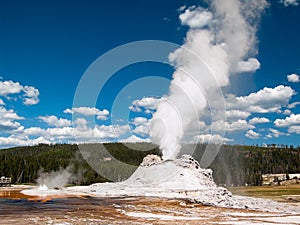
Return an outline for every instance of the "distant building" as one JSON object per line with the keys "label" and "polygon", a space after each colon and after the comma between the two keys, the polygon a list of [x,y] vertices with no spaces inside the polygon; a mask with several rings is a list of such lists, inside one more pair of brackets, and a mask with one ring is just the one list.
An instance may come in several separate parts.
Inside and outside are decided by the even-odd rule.
{"label": "distant building", "polygon": [[264,185],[277,185],[288,180],[292,180],[293,179],[297,181],[300,180],[300,174],[288,174],[288,177],[287,174],[264,174],[263,176],[262,174],[263,184]]}
{"label": "distant building", "polygon": [[9,186],[11,183],[11,178],[6,177],[2,176],[0,179],[0,186]]}

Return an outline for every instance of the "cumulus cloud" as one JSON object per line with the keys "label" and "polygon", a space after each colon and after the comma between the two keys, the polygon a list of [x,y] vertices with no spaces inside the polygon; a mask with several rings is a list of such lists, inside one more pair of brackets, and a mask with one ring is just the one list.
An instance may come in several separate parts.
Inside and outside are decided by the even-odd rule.
{"label": "cumulus cloud", "polygon": [[125,139],[120,140],[117,142],[124,143],[133,143],[146,142],[150,142],[152,141],[148,138],[145,139],[137,137],[138,136],[133,135]]}
{"label": "cumulus cloud", "polygon": [[42,143],[50,144],[51,142],[47,140],[42,137],[34,138],[36,139],[23,138],[11,136],[9,137],[0,137],[0,146],[6,147],[17,146],[29,146],[36,145]]}
{"label": "cumulus cloud", "polygon": [[267,118],[263,117],[259,118],[261,117],[255,117],[249,120],[250,124],[256,124],[267,123],[271,121]]}
{"label": "cumulus cloud", "polygon": [[21,92],[23,88],[23,87],[19,82],[7,81],[0,81],[0,95],[2,96],[6,96],[12,94],[17,94]]}
{"label": "cumulus cloud", "polygon": [[82,118],[76,118],[74,122],[74,125],[79,127],[82,128],[86,128],[88,123],[86,119]]}
{"label": "cumulus cloud", "polygon": [[8,133],[9,132],[14,131],[21,127],[21,124],[19,122],[8,120],[4,120],[0,119],[0,131],[4,133]]}
{"label": "cumulus cloud", "polygon": [[138,117],[134,118],[132,123],[135,127],[132,131],[132,132],[141,136],[145,137],[149,135],[149,129],[150,123],[149,119],[148,119],[144,117]]}
{"label": "cumulus cloud", "polygon": [[275,126],[278,127],[288,127],[294,125],[300,124],[300,114],[291,114],[290,116],[285,118],[286,119],[276,119],[274,122]]}
{"label": "cumulus cloud", "polygon": [[300,75],[294,74],[289,74],[291,75],[287,75],[288,82],[297,83],[300,81],[299,76]]}
{"label": "cumulus cloud", "polygon": [[242,131],[255,128],[254,126],[250,124],[245,120],[239,119],[239,120],[232,122],[222,121],[218,121],[214,122],[211,124],[211,128],[216,131],[221,131],[225,129],[226,132],[231,132]]}
{"label": "cumulus cloud", "polygon": [[78,129],[74,128],[74,134],[76,138],[77,141],[88,142],[110,141],[116,139],[120,138],[123,135],[129,132],[130,128],[128,125],[99,125],[101,126],[96,126],[93,128],[82,129]]}
{"label": "cumulus cloud", "polygon": [[140,125],[142,125],[148,122],[148,119],[144,117],[136,117],[134,118],[132,123],[137,126]]}
{"label": "cumulus cloud", "polygon": [[38,103],[39,101],[39,90],[34,87],[30,86],[22,86],[19,82],[7,81],[0,81],[0,96],[4,96],[7,97],[10,95],[19,94],[23,92],[22,98],[23,100],[23,104],[26,105],[34,105]]}
{"label": "cumulus cloud", "polygon": [[238,110],[230,110],[226,111],[226,119],[230,120],[231,119],[245,119],[251,115],[251,113],[249,112]]}
{"label": "cumulus cloud", "polygon": [[282,107],[288,105],[289,102],[292,96],[296,94],[296,93],[291,87],[287,86],[280,85],[274,88],[270,88],[266,87],[256,92],[250,94],[246,96],[237,97],[233,95],[227,95],[226,104],[228,109],[236,109],[244,111],[260,113],[267,113],[274,112],[278,111]]}
{"label": "cumulus cloud", "polygon": [[248,130],[246,134],[244,135],[247,137],[251,139],[257,139],[261,137],[262,136],[258,133],[252,130]]}
{"label": "cumulus cloud", "polygon": [[207,143],[222,144],[233,141],[232,139],[227,138],[220,136],[222,135],[216,134],[201,134],[194,137],[193,138],[192,142],[195,143],[199,143],[197,142],[203,143]]}
{"label": "cumulus cloud", "polygon": [[233,72],[240,73],[250,72],[254,72],[260,68],[260,62],[255,58],[250,58],[246,61],[240,61],[237,63],[237,67],[233,70]]}
{"label": "cumulus cloud", "polygon": [[24,130],[23,134],[26,136],[45,136],[46,132],[46,130],[40,127],[31,127],[24,129]]}
{"label": "cumulus cloud", "polygon": [[193,6],[188,8],[184,11],[184,12],[180,14],[179,18],[181,22],[182,25],[186,25],[190,27],[191,28],[202,28],[208,25],[211,21],[213,17],[212,13],[205,9],[200,7]]}
{"label": "cumulus cloud", "polygon": [[75,114],[73,113],[80,114],[86,116],[97,116],[95,117],[99,120],[107,120],[109,115],[109,111],[105,109],[104,110],[100,110],[94,107],[73,107],[72,109],[68,109],[64,110],[64,114],[65,113]]}
{"label": "cumulus cloud", "polygon": [[23,98],[24,96],[23,101],[24,105],[34,105],[38,103],[39,103],[39,90],[33,87],[27,86],[26,86],[24,87],[23,88],[24,93]]}
{"label": "cumulus cloud", "polygon": [[296,107],[296,106],[300,104],[300,102],[295,102],[288,104],[287,108],[291,109]]}
{"label": "cumulus cloud", "polygon": [[[0,146],[2,147],[6,146],[31,145],[35,145],[41,143],[76,143],[109,142],[120,138],[124,135],[128,133],[130,129],[128,125],[103,125],[90,128],[86,126],[66,127],[43,128],[39,127],[32,127],[24,129],[24,127],[18,127],[18,129],[15,133],[7,137],[0,137]],[[85,122],[81,121],[76,121],[82,125]],[[1,128],[1,121],[0,123],[0,130]]]}
{"label": "cumulus cloud", "polygon": [[131,106],[129,106],[129,109],[134,112],[142,112],[142,111],[149,114],[154,112],[156,109],[157,105],[161,100],[161,98],[155,97],[144,97],[144,98],[137,100],[135,100],[133,101]]}
{"label": "cumulus cloud", "polygon": [[279,131],[279,130],[271,128],[269,128],[270,133],[267,135],[267,138],[273,138],[274,137],[278,138],[279,136],[286,135],[284,133]]}
{"label": "cumulus cloud", "polygon": [[179,13],[180,12],[182,12],[188,7],[186,5],[182,5],[182,6],[178,8]]}
{"label": "cumulus cloud", "polygon": [[141,125],[142,126],[138,126],[132,130],[132,132],[139,135],[144,136],[144,137],[149,135],[149,126],[145,126]]}
{"label": "cumulus cloud", "polygon": [[0,107],[0,117],[4,119],[15,120],[22,120],[25,118],[18,115],[17,114],[13,109],[8,110],[3,107]]}
{"label": "cumulus cloud", "polygon": [[283,112],[283,115],[290,115],[292,113],[291,110],[287,109],[286,108]]}
{"label": "cumulus cloud", "polygon": [[18,130],[22,130],[24,127],[16,120],[23,120],[24,118],[20,116],[15,112],[12,109],[8,110],[6,108],[2,107],[0,107],[0,131],[4,133],[10,132]]}
{"label": "cumulus cloud", "polygon": [[290,6],[298,6],[299,5],[299,1],[297,0],[280,0],[280,4],[281,2],[285,7]]}
{"label": "cumulus cloud", "polygon": [[50,116],[43,116],[37,117],[41,120],[48,124],[49,126],[62,127],[70,126],[71,125],[71,121],[67,119],[59,118],[55,117],[57,116],[52,115]]}
{"label": "cumulus cloud", "polygon": [[288,133],[293,133],[300,134],[300,126],[291,126],[290,128],[289,126]]}

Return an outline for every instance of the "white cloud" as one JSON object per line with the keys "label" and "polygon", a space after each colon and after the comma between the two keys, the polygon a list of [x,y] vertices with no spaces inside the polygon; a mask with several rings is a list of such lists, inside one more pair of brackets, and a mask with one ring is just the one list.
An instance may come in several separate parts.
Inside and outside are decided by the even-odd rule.
{"label": "white cloud", "polygon": [[206,26],[212,21],[212,17],[213,17],[212,13],[200,7],[198,7],[192,6],[187,9],[181,14],[179,16],[180,21],[181,19],[181,24],[189,26],[191,28],[202,28]]}
{"label": "white cloud", "polygon": [[276,119],[274,122],[275,126],[280,127],[291,127],[289,126],[300,124],[300,114],[291,114],[290,116],[285,118],[286,119]]}
{"label": "white cloud", "polygon": [[290,115],[292,113],[291,110],[289,110],[287,109],[283,111],[283,115]]}
{"label": "white cloud", "polygon": [[244,111],[260,113],[266,113],[275,112],[279,110],[282,106],[286,106],[289,102],[292,96],[296,94],[296,93],[292,88],[287,86],[280,85],[274,88],[269,88],[265,87],[257,92],[252,93],[246,96],[237,97],[233,95],[227,95],[226,104],[228,109],[236,109]]}
{"label": "white cloud", "polygon": [[300,81],[299,75],[295,74],[291,74],[287,76],[288,82],[297,83]]}
{"label": "white cloud", "polygon": [[95,117],[99,120],[107,120],[109,115],[109,111],[105,109],[104,110],[100,110],[94,107],[73,107],[72,109],[68,109],[64,110],[64,113],[68,113],[73,114],[75,113],[80,114],[86,116],[97,116]]}
{"label": "white cloud", "polygon": [[31,86],[22,86],[19,82],[7,81],[0,81],[0,96],[3,96],[8,97],[8,95],[19,94],[22,92],[24,92],[23,96],[22,97],[24,106],[25,105],[33,105],[38,103],[39,101],[39,90]]}
{"label": "white cloud", "polygon": [[248,130],[245,136],[251,139],[258,139],[261,135],[258,133],[252,130]]}
{"label": "white cloud", "polygon": [[293,133],[300,134],[300,126],[291,126],[290,128],[289,126],[288,133]]}
{"label": "white cloud", "polygon": [[215,131],[221,131],[225,129],[226,132],[233,132],[246,130],[255,128],[254,126],[250,124],[245,120],[240,119],[236,121],[230,123],[226,121],[217,121],[211,124],[211,128]]}
{"label": "white cloud", "polygon": [[198,124],[194,124],[197,126],[195,126],[197,130],[198,129],[201,131],[207,131],[208,126],[207,125],[204,121],[199,121]]}
{"label": "white cloud", "polygon": [[295,102],[288,104],[287,108],[291,109],[296,107],[296,106],[300,104],[300,102]]}
{"label": "white cloud", "polygon": [[138,134],[142,136],[148,136],[149,134],[149,127],[147,126],[142,125],[140,126],[135,127],[135,128],[132,132],[136,134]]}
{"label": "white cloud", "polygon": [[33,139],[29,139],[10,136],[11,137],[0,137],[0,146],[12,147],[13,146],[29,146],[36,145],[40,143],[45,143],[50,144],[51,142],[47,140],[42,137],[37,138]]}
{"label": "white cloud", "polygon": [[271,121],[267,118],[261,117],[262,118],[256,117],[253,118],[249,121],[251,125],[252,124],[256,124],[267,123]]}
{"label": "white cloud", "polygon": [[182,12],[188,7],[186,5],[182,5],[182,6],[178,8],[179,13],[180,12]]}
{"label": "white cloud", "polygon": [[134,135],[131,136],[125,139],[123,139],[117,142],[124,143],[131,143],[146,142],[151,142],[149,138],[143,139],[144,138],[140,138]]}
{"label": "white cloud", "polygon": [[156,110],[157,105],[161,99],[162,98],[152,97],[145,97],[141,99],[133,101],[131,106],[129,108],[131,111],[136,112],[142,112],[142,111],[149,114]]}
{"label": "white cloud", "polygon": [[235,68],[234,72],[237,73],[254,72],[260,68],[260,62],[255,58],[250,58],[246,61],[239,61],[237,64],[237,68]]}
{"label": "white cloud", "polygon": [[53,116],[43,116],[37,117],[40,119],[48,124],[48,125],[58,127],[64,127],[69,126],[71,125],[71,121],[67,119],[59,118],[55,117],[57,116],[51,115]]}
{"label": "white cloud", "polygon": [[39,127],[29,127],[31,128],[26,128],[23,133],[24,134],[27,136],[44,136],[46,134],[46,130]]}
{"label": "white cloud", "polygon": [[1,119],[16,120],[23,120],[24,118],[25,117],[21,117],[14,112],[15,111],[11,109],[9,110],[5,109],[4,107],[0,107],[0,117]]}
{"label": "white cloud", "polygon": [[198,135],[194,137],[193,136],[192,142],[195,143],[199,143],[197,142],[204,143],[211,143],[222,144],[224,143],[233,141],[233,139],[226,138],[221,136],[222,135],[216,134],[200,134],[202,135]]}
{"label": "white cloud", "polygon": [[23,103],[26,105],[34,105],[38,103],[39,103],[39,90],[33,87],[29,86],[24,86],[26,87],[23,87],[24,94],[23,97],[24,95]]}
{"label": "white cloud", "polygon": [[0,106],[2,106],[6,105],[2,99],[0,99]]}
{"label": "white cloud", "polygon": [[56,127],[54,128],[47,128],[45,133],[47,137],[53,137],[61,141],[72,139],[74,138],[74,134],[75,132],[74,128],[70,127],[61,127],[61,128]]}
{"label": "white cloud", "polygon": [[0,119],[0,131],[4,133],[6,133],[16,130],[20,127],[21,127],[21,124],[19,122],[8,120],[4,120]]}
{"label": "white cloud", "polygon": [[130,129],[128,125],[111,125],[105,126],[107,125],[102,125],[101,126],[97,126],[93,127],[95,128],[82,130],[83,129],[75,129],[74,132],[75,135],[77,140],[92,141],[97,141],[102,140],[100,141],[105,141],[113,139],[117,139],[128,132],[129,132],[129,128]]}
{"label": "white cloud", "polygon": [[299,1],[297,0],[280,0],[280,3],[284,4],[285,7],[290,6],[298,6],[299,5]]}
{"label": "white cloud", "polygon": [[5,133],[14,131],[18,130],[23,129],[23,126],[18,122],[15,120],[23,120],[24,118],[16,114],[13,109],[7,110],[6,108],[2,107],[0,107],[0,131]]}
{"label": "white cloud", "polygon": [[132,123],[137,126],[139,125],[143,125],[147,123],[148,123],[149,120],[147,118],[143,117],[136,117],[134,118]]}
{"label": "white cloud", "polygon": [[267,133],[266,138],[270,139],[274,137],[270,134],[268,134]]}
{"label": "white cloud", "polygon": [[17,94],[21,92],[23,88],[23,87],[19,82],[7,81],[0,81],[0,95],[2,96],[6,96],[12,94]]}
{"label": "white cloud", "polygon": [[26,105],[34,105],[38,103],[39,103],[39,99],[37,98],[24,98],[23,104]]}
{"label": "white cloud", "polygon": [[279,138],[277,137],[281,136],[285,134],[283,133],[278,130],[271,128],[269,128],[270,134],[267,135],[268,138],[273,138],[274,137]]}
{"label": "white cloud", "polygon": [[251,113],[245,111],[237,110],[228,110],[230,111],[226,111],[226,119],[245,119],[251,115]]}
{"label": "white cloud", "polygon": [[149,130],[150,124],[149,119],[148,119],[144,117],[138,117],[134,118],[132,123],[135,127],[132,131],[132,132],[141,136],[148,136],[149,134]]}
{"label": "white cloud", "polygon": [[86,119],[82,118],[76,118],[76,120],[74,122],[75,125],[82,128],[86,128],[88,123]]}
{"label": "white cloud", "polygon": [[[110,125],[106,126],[102,125],[91,128],[85,126],[69,127],[61,127],[49,128],[45,129],[38,127],[33,127],[25,129],[23,133],[25,137],[29,138],[33,136],[38,136],[42,137],[46,140],[58,142],[64,142],[68,143],[81,142],[108,142],[114,139],[120,138],[122,135],[126,134],[129,130],[129,125]],[[83,120],[77,121],[81,125],[85,124]]]}

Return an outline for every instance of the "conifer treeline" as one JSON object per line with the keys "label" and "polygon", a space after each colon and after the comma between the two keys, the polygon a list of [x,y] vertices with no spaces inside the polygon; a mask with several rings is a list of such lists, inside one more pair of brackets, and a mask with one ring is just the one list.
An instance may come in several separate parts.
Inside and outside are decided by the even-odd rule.
{"label": "conifer treeline", "polygon": [[[45,172],[55,171],[69,166],[77,179],[73,179],[73,184],[88,184],[109,181],[97,173],[84,159],[81,153],[89,154],[97,165],[97,169],[101,171],[109,168],[114,180],[123,180],[130,176],[135,170],[126,166],[120,170],[114,171],[109,165],[111,156],[127,164],[138,166],[147,154],[161,154],[157,147],[149,143],[139,143],[126,145],[119,143],[104,144],[105,152],[101,144],[91,144],[83,145],[85,150],[80,152],[78,146],[65,144],[49,145],[41,144],[36,146],[24,147],[19,147],[0,150],[0,176],[4,176],[11,177],[14,183],[34,183],[38,177],[42,167]],[[268,173],[300,173],[300,148],[285,147],[281,148],[267,148],[252,146],[245,146],[223,145],[219,153],[213,162],[210,167],[213,171],[213,175],[216,183],[221,184],[238,186],[247,184],[250,185],[262,185],[262,180],[261,175]],[[202,155],[206,148],[206,144],[198,144],[193,151],[194,158],[200,162]],[[185,144],[182,154],[187,150],[193,147]]]}

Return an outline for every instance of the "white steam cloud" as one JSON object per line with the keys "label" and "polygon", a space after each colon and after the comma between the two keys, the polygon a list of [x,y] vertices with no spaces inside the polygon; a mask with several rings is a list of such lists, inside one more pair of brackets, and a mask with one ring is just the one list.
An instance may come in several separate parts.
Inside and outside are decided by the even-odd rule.
{"label": "white steam cloud", "polygon": [[57,171],[53,171],[49,172],[50,173],[40,171],[39,174],[37,181],[39,188],[39,190],[45,190],[57,188],[63,188],[68,182],[72,182],[75,178],[72,174],[71,170],[71,166],[66,167],[65,169],[61,168]]}
{"label": "white steam cloud", "polygon": [[251,1],[241,0],[212,0],[209,11],[201,7],[191,7],[186,9],[179,17],[183,25],[189,25],[189,29],[185,42],[181,48],[170,54],[169,59],[176,69],[173,75],[173,79],[170,86],[170,94],[158,103],[157,110],[154,114],[151,123],[151,128],[150,135],[153,142],[159,145],[162,151],[164,159],[175,159],[181,147],[180,143],[191,124],[197,123],[202,112],[207,105],[207,99],[218,101],[216,94],[219,88],[228,85],[230,74],[236,73],[253,71],[259,68],[259,63],[257,59],[253,58],[257,52],[256,28],[261,14],[268,4],[265,0],[255,0]]}

